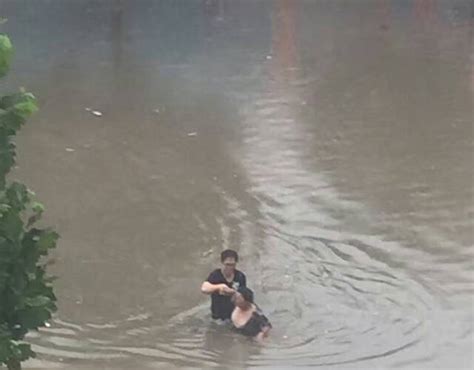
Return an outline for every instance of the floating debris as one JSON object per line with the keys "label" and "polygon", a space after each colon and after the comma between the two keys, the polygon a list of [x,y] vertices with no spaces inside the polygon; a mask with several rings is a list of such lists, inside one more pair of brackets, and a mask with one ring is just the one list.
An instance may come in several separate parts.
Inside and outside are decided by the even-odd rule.
{"label": "floating debris", "polygon": [[67,152],[75,152],[75,149],[71,148],[69,148],[69,147],[65,149]]}
{"label": "floating debris", "polygon": [[213,249],[212,248],[202,253],[202,257],[207,257],[213,253]]}
{"label": "floating debris", "polygon": [[104,114],[103,113],[99,111],[91,109],[92,108],[85,108],[86,111],[89,112],[95,116],[100,117]]}
{"label": "floating debris", "polygon": [[197,136],[197,132],[191,132],[186,135],[190,137]]}
{"label": "floating debris", "polygon": [[272,58],[272,56],[271,55],[267,55],[266,58],[267,60],[271,60]]}
{"label": "floating debris", "polygon": [[48,322],[45,322],[45,326],[46,328],[50,328],[51,326],[52,325]]}
{"label": "floating debris", "polygon": [[158,109],[154,109],[153,112],[157,114],[161,113],[159,112],[161,111],[157,108]]}

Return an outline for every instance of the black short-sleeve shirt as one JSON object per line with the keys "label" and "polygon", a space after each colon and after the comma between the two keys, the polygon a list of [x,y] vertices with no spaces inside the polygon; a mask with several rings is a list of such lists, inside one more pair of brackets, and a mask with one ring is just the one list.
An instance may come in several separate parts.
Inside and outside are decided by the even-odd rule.
{"label": "black short-sleeve shirt", "polygon": [[[234,304],[231,301],[231,297],[218,294],[219,293],[213,293],[211,296],[211,311],[213,319],[230,319],[232,312],[234,308]],[[217,269],[212,271],[207,279],[208,282],[212,284],[225,284],[231,288],[237,290],[241,287],[246,285],[246,278],[245,274],[238,270],[235,270],[234,278],[232,282],[228,282],[223,275],[221,269]]]}

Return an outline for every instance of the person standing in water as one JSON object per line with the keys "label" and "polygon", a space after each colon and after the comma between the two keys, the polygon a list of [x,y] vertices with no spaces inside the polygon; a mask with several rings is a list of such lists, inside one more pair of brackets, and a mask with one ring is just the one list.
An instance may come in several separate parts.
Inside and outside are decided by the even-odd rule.
{"label": "person standing in water", "polygon": [[228,249],[221,252],[221,259],[222,267],[214,270],[209,275],[206,281],[203,282],[201,288],[201,292],[205,294],[211,295],[211,310],[212,318],[218,320],[230,320],[232,312],[235,306],[230,297],[241,287],[246,287],[246,277],[244,273],[236,269],[236,267],[238,260],[238,255],[236,251]]}
{"label": "person standing in water", "polygon": [[272,326],[268,319],[254,302],[254,296],[253,291],[246,287],[242,287],[233,295],[232,299],[235,305],[235,308],[231,316],[232,323],[238,332],[246,336],[252,337],[258,340],[262,340],[267,337]]}

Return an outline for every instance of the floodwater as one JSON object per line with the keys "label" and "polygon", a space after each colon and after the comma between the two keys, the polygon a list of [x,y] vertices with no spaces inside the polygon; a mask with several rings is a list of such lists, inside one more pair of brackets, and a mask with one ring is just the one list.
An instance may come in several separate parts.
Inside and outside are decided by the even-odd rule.
{"label": "floodwater", "polygon": [[[0,15],[9,19],[0,29],[10,35],[16,47],[14,67],[2,89],[24,86],[38,95],[42,108],[21,132],[16,176],[28,183],[47,207],[46,224],[54,225],[62,236],[51,271],[60,278],[56,284],[60,308],[49,328],[29,336],[39,356],[25,367],[39,369],[305,368],[473,368],[473,235],[474,197],[472,2],[463,0],[343,1],[230,1],[11,0],[0,2]],[[198,289],[225,247],[239,250],[242,270],[275,328],[266,344],[258,345],[209,321],[209,301]]]}

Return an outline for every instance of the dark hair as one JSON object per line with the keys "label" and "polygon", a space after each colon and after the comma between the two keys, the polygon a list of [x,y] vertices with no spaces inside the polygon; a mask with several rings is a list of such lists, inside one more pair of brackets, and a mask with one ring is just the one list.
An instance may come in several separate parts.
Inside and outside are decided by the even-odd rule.
{"label": "dark hair", "polygon": [[252,290],[244,286],[243,286],[239,288],[238,291],[246,301],[250,303],[254,303],[254,294]]}
{"label": "dark hair", "polygon": [[237,263],[238,261],[238,255],[236,251],[229,249],[225,250],[221,253],[221,262],[224,262],[225,259],[230,258],[234,258]]}

